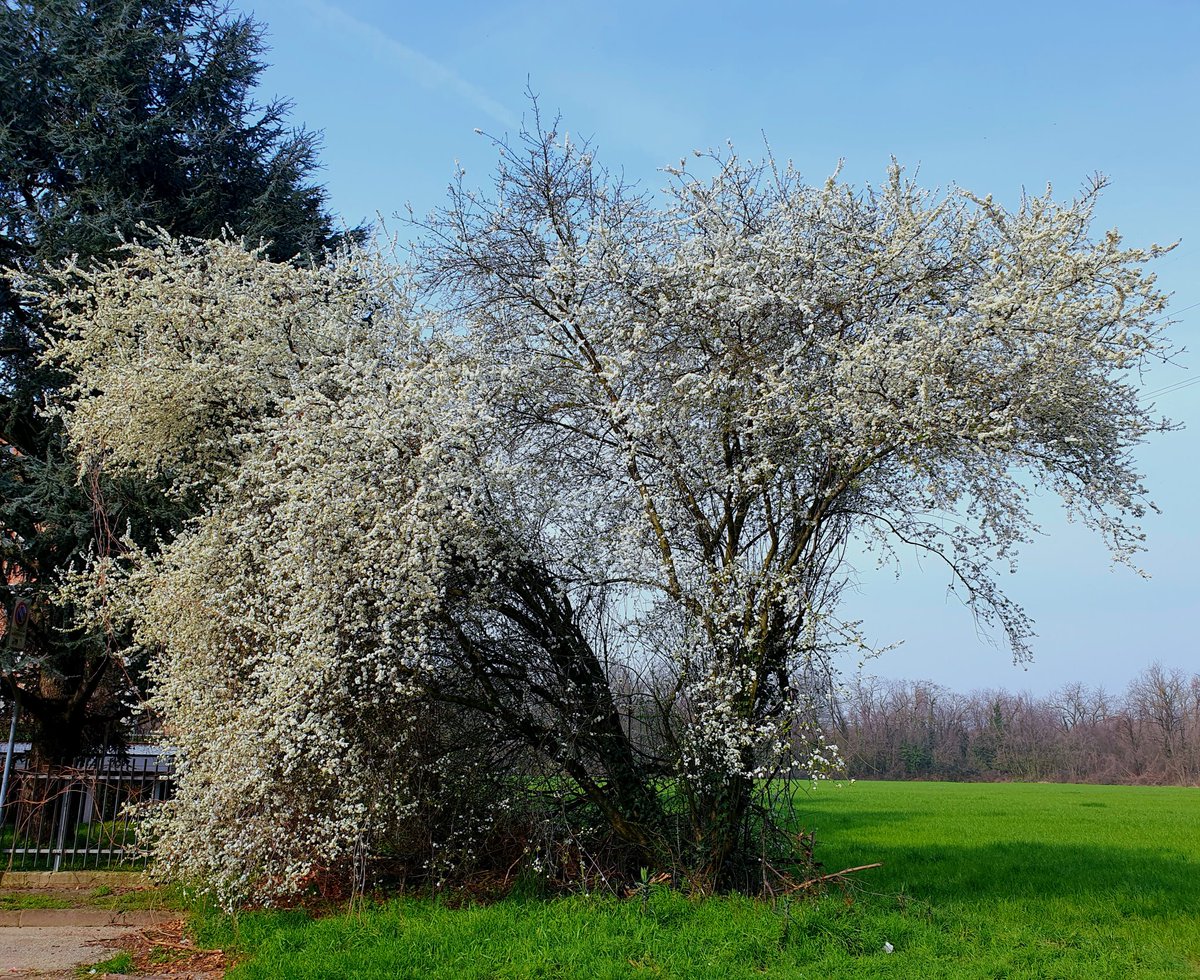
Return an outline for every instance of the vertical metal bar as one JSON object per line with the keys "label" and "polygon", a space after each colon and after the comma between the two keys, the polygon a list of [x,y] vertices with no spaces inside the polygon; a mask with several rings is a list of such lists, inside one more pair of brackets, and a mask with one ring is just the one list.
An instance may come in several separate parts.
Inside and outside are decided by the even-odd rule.
{"label": "vertical metal bar", "polygon": [[[137,799],[137,804],[141,806],[148,802],[147,797],[153,795],[153,784],[150,774],[150,768],[153,757],[146,755],[141,757],[141,769],[140,782]],[[132,832],[134,839],[132,843],[135,848],[138,862],[144,867],[147,862],[147,855],[137,846],[141,843],[137,840],[138,832],[138,824],[132,824]],[[131,825],[127,824],[126,831],[130,830]]]}
{"label": "vertical metal bar", "polygon": [[14,697],[13,712],[8,739],[2,779],[0,779],[0,830],[4,826],[7,813],[7,795],[15,746],[15,737],[19,712],[19,698]]}
{"label": "vertical metal bar", "polygon": [[119,775],[119,781],[115,785],[113,809],[113,830],[110,843],[112,851],[109,864],[124,859],[127,844],[128,822],[123,816],[128,805],[130,794],[136,774],[136,757],[129,759],[129,768],[127,772],[123,770]]}
{"label": "vertical metal bar", "polygon": [[102,833],[102,823],[98,825],[94,819],[97,801],[102,791],[99,775],[99,767],[96,772],[85,790],[81,804],[80,822],[85,828],[85,835],[83,847],[82,863],[85,868],[91,855],[93,834],[98,832]]}
{"label": "vertical metal bar", "polygon": [[[154,776],[151,771],[151,765],[157,770],[157,763],[153,756],[147,755],[142,757],[142,768],[141,783],[138,800],[139,806],[148,804],[154,793]],[[144,868],[148,861],[148,855],[140,846],[141,842],[137,839],[140,829],[140,821],[133,825],[134,845],[137,849],[138,861]]]}
{"label": "vertical metal bar", "polygon": [[[137,756],[131,756],[128,771],[123,771],[114,803],[114,831],[113,844],[114,850],[113,859],[125,860],[128,841],[128,820],[125,814],[130,804],[136,779],[137,769]],[[116,833],[119,827],[119,842]]]}
{"label": "vertical metal bar", "polygon": [[[113,843],[114,851],[113,858],[123,860],[126,855],[128,839],[128,820],[125,814],[127,809],[130,804],[136,779],[137,765],[137,757],[130,757],[128,772],[122,771],[121,780],[114,804],[114,832]],[[119,827],[119,842],[116,832]]]}
{"label": "vertical metal bar", "polygon": [[[76,857],[82,859],[81,863],[85,869],[87,865],[93,829],[93,822],[91,816],[94,806],[95,794],[98,789],[96,782],[85,775],[82,783],[75,841]],[[78,837],[78,829],[82,825],[84,836],[82,844],[82,855],[79,854],[80,849]]]}
{"label": "vertical metal bar", "polygon": [[[142,757],[142,782],[139,792],[138,805],[148,804],[153,797],[155,789],[155,782],[158,765],[156,757],[148,754]],[[141,841],[137,839],[140,832],[140,821],[133,825],[134,844],[137,849],[138,861],[143,868],[148,865],[148,852],[140,847]]]}
{"label": "vertical metal bar", "polygon": [[[47,834],[46,828],[47,810],[54,805],[49,794],[49,774],[37,773],[34,782],[34,790],[40,794],[33,803],[36,808],[38,823],[37,835],[34,839],[35,855],[34,861],[35,865],[40,864],[40,855],[44,834],[46,845],[45,849],[48,858],[53,854],[50,844],[52,834]],[[39,790],[39,786],[44,781],[46,786]],[[51,815],[51,824],[53,824],[53,819]]]}
{"label": "vertical metal bar", "polygon": [[59,822],[57,840],[57,845],[54,855],[53,871],[57,873],[60,869],[65,843],[66,826],[69,813],[70,790],[68,783],[66,791],[57,797],[59,801]]}
{"label": "vertical metal bar", "polygon": [[104,833],[104,840],[100,846],[105,851],[104,858],[106,867],[111,868],[118,858],[117,843],[118,815],[121,809],[122,787],[125,772],[112,767],[110,760],[105,783],[105,799],[103,819]]}
{"label": "vertical metal bar", "polygon": [[[102,782],[98,781],[98,789],[102,786],[98,811],[96,854],[96,868],[100,866],[106,831],[106,825],[108,810],[108,803],[110,787],[107,771]],[[107,855],[107,862],[111,864],[111,855]]]}
{"label": "vertical metal bar", "polygon": [[[26,865],[29,865],[29,853],[28,848],[31,840],[35,847],[40,845],[41,839],[40,835],[42,814],[41,808],[36,805],[36,795],[38,791],[38,775],[34,773],[26,773],[26,791],[29,795],[30,808],[26,813],[26,830],[24,856]],[[38,821],[37,832],[32,833],[35,815]]]}
{"label": "vertical metal bar", "polygon": [[119,770],[111,768],[111,759],[106,773],[104,810],[103,814],[104,840],[100,846],[105,852],[105,862],[107,867],[111,867],[116,859],[116,846],[117,816],[120,810],[123,773]]}
{"label": "vertical metal bar", "polygon": [[120,807],[122,771],[113,767],[113,760],[106,757],[105,764],[106,768],[104,776],[104,807],[101,816],[101,825],[103,829],[103,840],[98,844],[98,861],[101,855],[99,851],[103,851],[103,858],[106,867],[111,868],[116,858],[115,845],[116,820]]}

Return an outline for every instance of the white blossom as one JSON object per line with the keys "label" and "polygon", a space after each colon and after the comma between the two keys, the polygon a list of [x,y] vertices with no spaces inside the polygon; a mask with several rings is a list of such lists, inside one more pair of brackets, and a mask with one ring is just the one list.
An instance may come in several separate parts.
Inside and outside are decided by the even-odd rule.
{"label": "white blossom", "polygon": [[924,193],[893,166],[883,187],[858,192],[836,178],[809,188],[789,170],[718,156],[711,180],[676,168],[664,202],[633,194],[598,171],[586,144],[557,144],[552,132],[503,153],[496,200],[463,190],[428,227],[418,305],[406,275],[363,253],[312,270],[270,263],[235,243],[158,241],[98,270],[67,269],[47,299],[61,320],[48,356],[74,377],[60,410],[81,457],[164,481],[197,501],[198,515],[156,555],[141,555],[124,579],[139,643],[158,649],[155,698],[186,758],[180,793],[161,831],[160,852],[178,875],[210,881],[228,898],[288,890],[411,815],[419,723],[437,699],[472,709],[494,733],[555,765],[642,851],[658,846],[641,798],[619,796],[622,778],[675,781],[713,876],[729,855],[715,808],[745,798],[781,764],[816,779],[840,764],[812,716],[805,679],[840,645],[861,646],[858,629],[838,618],[849,544],[857,537],[887,557],[912,544],[946,562],[966,603],[1025,656],[1030,624],[994,580],[1033,532],[1029,495],[1050,489],[1124,561],[1141,547],[1137,522],[1148,502],[1129,453],[1159,423],[1140,404],[1129,372],[1170,351],[1156,324],[1166,302],[1141,266],[1157,253],[1089,235],[1096,190],[1065,206],[1045,194],[1006,212],[989,198]]}

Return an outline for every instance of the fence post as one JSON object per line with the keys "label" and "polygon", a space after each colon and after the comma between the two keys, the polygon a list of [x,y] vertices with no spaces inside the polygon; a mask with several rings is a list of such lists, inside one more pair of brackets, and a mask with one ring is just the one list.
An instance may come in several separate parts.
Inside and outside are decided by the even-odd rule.
{"label": "fence post", "polygon": [[67,823],[70,815],[72,791],[69,782],[65,792],[59,796],[60,804],[60,816],[56,849],[54,859],[53,872],[59,872],[65,847]]}

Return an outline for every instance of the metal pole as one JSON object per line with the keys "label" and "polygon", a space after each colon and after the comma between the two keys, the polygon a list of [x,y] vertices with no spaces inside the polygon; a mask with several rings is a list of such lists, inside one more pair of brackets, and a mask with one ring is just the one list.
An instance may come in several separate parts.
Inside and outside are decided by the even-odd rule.
{"label": "metal pole", "polygon": [[6,812],[8,787],[15,745],[15,737],[19,711],[19,698],[14,697],[13,712],[8,740],[2,780],[0,784],[0,828],[3,828]]}
{"label": "metal pole", "polygon": [[65,781],[67,787],[59,798],[60,809],[59,814],[59,827],[57,839],[57,845],[54,855],[53,871],[59,873],[66,844],[65,839],[67,824],[70,814],[72,798],[72,790],[70,781]]}
{"label": "metal pole", "polygon": [[[6,625],[5,638],[5,648],[10,653],[19,654],[25,647],[31,609],[31,598],[27,595],[15,595],[10,616]],[[19,692],[14,679],[10,679],[13,693],[13,712],[2,779],[0,783],[0,828],[6,814],[7,792],[15,745],[15,736],[19,710]],[[15,659],[9,669],[15,669]]]}

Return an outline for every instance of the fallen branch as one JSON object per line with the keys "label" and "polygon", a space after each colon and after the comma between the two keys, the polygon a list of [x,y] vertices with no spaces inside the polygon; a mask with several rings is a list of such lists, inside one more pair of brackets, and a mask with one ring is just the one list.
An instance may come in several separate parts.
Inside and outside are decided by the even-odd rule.
{"label": "fallen branch", "polygon": [[882,862],[868,864],[849,868],[794,884],[788,891],[793,892],[831,881],[844,879],[847,875],[866,870],[882,867]]}

